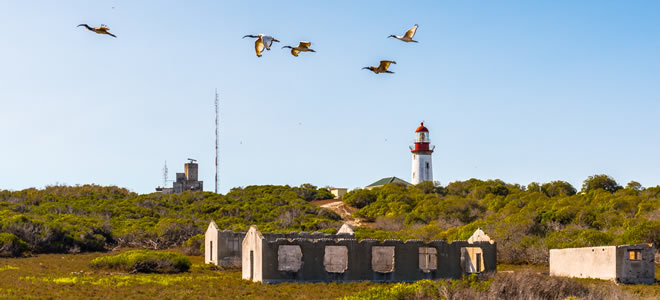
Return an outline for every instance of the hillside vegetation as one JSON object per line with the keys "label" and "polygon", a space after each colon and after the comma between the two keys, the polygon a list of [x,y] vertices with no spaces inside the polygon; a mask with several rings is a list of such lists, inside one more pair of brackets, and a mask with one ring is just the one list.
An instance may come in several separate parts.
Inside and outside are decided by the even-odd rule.
{"label": "hillside vegetation", "polygon": [[[623,187],[607,175],[594,175],[585,180],[580,192],[566,182],[532,183],[526,186],[506,183],[500,180],[477,180],[457,181],[444,186],[434,186],[430,181],[409,187],[393,184],[371,190],[357,189],[345,195],[344,202],[359,209],[354,215],[374,222],[371,226],[356,228],[357,238],[433,239],[466,240],[479,226],[498,242],[498,261],[505,263],[547,263],[548,249],[556,248],[637,243],[660,243],[660,187],[645,188],[634,181]],[[59,253],[103,250],[117,246],[139,248],[163,249],[181,245],[198,250],[209,221],[214,220],[222,229],[245,230],[253,223],[266,232],[309,231],[335,232],[341,225],[340,217],[332,211],[312,205],[309,201],[331,198],[329,191],[307,184],[299,187],[279,186],[251,186],[233,189],[225,195],[208,192],[187,192],[177,195],[150,194],[139,195],[122,188],[91,185],[77,186],[50,186],[43,189],[28,189],[20,191],[0,191],[0,256],[17,256],[26,251],[34,253]],[[199,251],[185,251],[199,256]]]}
{"label": "hillside vegetation", "polygon": [[204,232],[210,221],[214,219],[221,228],[246,231],[249,225],[256,224],[264,231],[316,231],[333,232],[341,225],[339,216],[332,211],[309,204],[309,201],[331,198],[331,194],[325,189],[318,189],[310,184],[298,187],[280,186],[251,186],[233,189],[225,195],[208,192],[186,192],[182,194],[163,195],[158,193],[139,195],[122,188],[91,185],[77,186],[50,186],[43,189],[29,189],[18,191],[0,191],[0,256],[19,256],[25,251],[36,253],[57,253],[89,251],[96,251],[118,246],[161,249],[179,245],[193,236]]}
{"label": "hillside vegetation", "polygon": [[344,195],[345,203],[359,208],[355,215],[375,222],[372,228],[359,228],[356,233],[358,237],[366,237],[406,239],[432,239],[465,240],[479,227],[498,242],[498,261],[508,263],[547,263],[548,249],[558,248],[639,243],[660,243],[660,186],[645,188],[633,181],[623,187],[607,175],[594,175],[585,180],[580,192],[565,181],[555,181],[543,184],[533,183],[526,186],[506,183],[500,180],[481,180],[473,179],[451,183],[445,187],[426,182],[407,188],[403,185],[391,184],[371,190],[358,189]]}

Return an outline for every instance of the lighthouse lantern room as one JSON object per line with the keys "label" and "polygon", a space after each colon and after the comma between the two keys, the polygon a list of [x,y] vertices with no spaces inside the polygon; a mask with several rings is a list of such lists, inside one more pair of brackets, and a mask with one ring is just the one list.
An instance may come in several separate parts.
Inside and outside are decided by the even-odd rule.
{"label": "lighthouse lantern room", "polygon": [[409,148],[413,154],[412,169],[412,184],[417,184],[424,181],[433,181],[432,162],[432,156],[435,146],[430,146],[429,132],[422,121],[420,126],[416,130],[416,134],[414,146]]}

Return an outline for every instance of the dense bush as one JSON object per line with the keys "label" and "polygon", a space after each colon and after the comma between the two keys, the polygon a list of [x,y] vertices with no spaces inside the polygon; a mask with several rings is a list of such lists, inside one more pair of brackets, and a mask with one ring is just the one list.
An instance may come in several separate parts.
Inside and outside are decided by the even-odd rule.
{"label": "dense bush", "polygon": [[335,197],[328,189],[324,188],[319,189],[315,186],[310,184],[303,184],[299,187],[293,187],[293,191],[297,193],[304,201],[310,201],[332,199]]}
{"label": "dense bush", "polygon": [[13,234],[9,233],[0,233],[0,257],[13,257],[22,256],[24,252],[28,250],[28,247],[26,243]]}
{"label": "dense bush", "polygon": [[371,228],[355,228],[358,238],[431,239],[465,240],[480,226],[498,243],[498,261],[509,263],[547,263],[548,249],[559,248],[638,243],[660,243],[660,187],[645,188],[633,181],[623,189],[608,175],[595,175],[586,179],[581,193],[565,181],[554,181],[547,183],[530,183],[526,188],[516,184],[508,184],[498,180],[472,180],[452,182],[445,188],[430,189],[426,186],[414,186],[388,185],[370,190],[362,189],[352,191],[343,198],[346,203],[360,208],[354,215],[375,222]]}
{"label": "dense bush", "polygon": [[205,235],[203,234],[199,234],[192,237],[183,243],[182,248],[183,251],[185,255],[194,256],[204,255],[202,254],[204,253]]}
{"label": "dense bush", "polygon": [[264,232],[283,231],[318,231],[331,232],[340,226],[339,216],[332,211],[312,205],[307,201],[328,197],[329,191],[307,184],[299,187],[279,186],[250,186],[243,188],[235,188],[225,195],[206,192],[188,192],[166,195],[158,193],[139,195],[122,188],[93,185],[73,186],[50,186],[43,189],[28,189],[20,191],[0,190],[0,232],[11,233],[26,243],[30,251],[37,253],[59,253],[89,251],[96,251],[118,246],[140,248],[163,249],[181,245],[185,241],[196,235],[203,233],[212,219],[223,229],[244,230],[256,223]]}
{"label": "dense bush", "polygon": [[149,250],[134,250],[112,256],[104,256],[93,259],[90,263],[90,267],[97,269],[106,269],[119,270],[132,273],[175,273],[188,271],[191,265],[190,260],[184,256],[176,253],[160,252]]}

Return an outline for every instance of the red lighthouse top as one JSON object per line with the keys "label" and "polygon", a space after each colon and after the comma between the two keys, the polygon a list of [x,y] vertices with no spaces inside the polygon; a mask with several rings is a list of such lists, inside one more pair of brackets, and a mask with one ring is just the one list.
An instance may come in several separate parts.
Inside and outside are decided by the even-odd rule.
{"label": "red lighthouse top", "polygon": [[425,127],[423,122],[421,122],[421,124],[416,130],[416,132],[428,132],[428,129]]}
{"label": "red lighthouse top", "polygon": [[433,152],[434,147],[430,147],[429,131],[424,125],[422,121],[421,124],[416,130],[416,135],[415,140],[414,147],[410,147],[411,152],[416,153],[425,154],[429,154]]}

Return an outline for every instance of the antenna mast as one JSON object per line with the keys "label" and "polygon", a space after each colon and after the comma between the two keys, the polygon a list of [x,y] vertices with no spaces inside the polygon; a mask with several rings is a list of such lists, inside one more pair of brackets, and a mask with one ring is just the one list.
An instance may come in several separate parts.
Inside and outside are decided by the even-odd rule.
{"label": "antenna mast", "polygon": [[167,186],[168,176],[168,169],[166,161],[165,162],[163,169],[162,168],[163,174],[163,187],[165,187]]}
{"label": "antenna mast", "polygon": [[217,89],[216,87],[215,94],[215,192],[217,195],[218,191],[218,158],[219,138],[219,133],[218,129],[219,125],[219,99]]}

